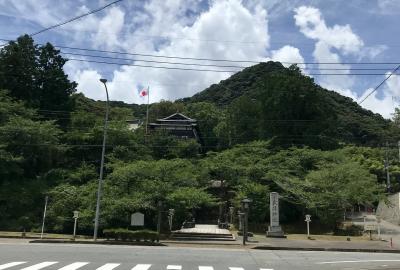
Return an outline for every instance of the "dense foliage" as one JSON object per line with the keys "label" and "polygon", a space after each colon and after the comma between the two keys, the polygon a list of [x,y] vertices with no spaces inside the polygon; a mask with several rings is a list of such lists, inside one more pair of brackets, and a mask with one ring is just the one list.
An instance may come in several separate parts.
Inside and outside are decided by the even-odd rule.
{"label": "dense foliage", "polygon": [[[361,108],[349,99],[321,88],[310,78],[303,76],[296,67],[286,69],[279,63],[269,62],[250,67],[190,98],[175,102],[163,101],[150,105],[150,121],[164,117],[178,111],[198,121],[200,141],[179,139],[166,132],[156,132],[146,136],[143,126],[133,131],[129,129],[126,120],[144,120],[146,107],[112,101],[111,106],[106,153],[105,179],[101,207],[101,228],[129,228],[130,216],[134,211],[144,212],[146,228],[155,229],[158,202],[162,201],[163,227],[167,226],[166,209],[175,208],[174,229],[186,219],[205,221],[227,220],[230,206],[239,209],[241,200],[246,197],[252,199],[250,222],[266,225],[269,218],[269,192],[276,191],[282,195],[282,222],[290,223],[303,220],[303,214],[310,213],[321,222],[330,226],[347,211],[365,205],[374,206],[384,193],[386,178],[384,166],[385,149],[378,147],[388,142],[387,155],[389,159],[393,191],[399,190],[400,166],[396,149],[391,143],[399,138],[399,110],[392,122]],[[0,50],[0,229],[21,230],[39,230],[45,196],[49,197],[46,230],[58,232],[70,232],[73,226],[72,211],[80,210],[79,232],[88,234],[92,233],[102,143],[105,103],[91,100],[75,92],[76,84],[69,81],[62,68],[66,60],[49,44],[39,47],[26,35]]]}

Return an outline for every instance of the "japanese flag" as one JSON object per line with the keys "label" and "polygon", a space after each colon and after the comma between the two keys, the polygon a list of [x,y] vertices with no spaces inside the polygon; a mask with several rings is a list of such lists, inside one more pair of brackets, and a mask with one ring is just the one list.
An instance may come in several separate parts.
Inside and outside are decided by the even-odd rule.
{"label": "japanese flag", "polygon": [[139,94],[141,96],[139,97],[144,97],[148,95],[148,89],[144,88],[146,89],[141,90]]}

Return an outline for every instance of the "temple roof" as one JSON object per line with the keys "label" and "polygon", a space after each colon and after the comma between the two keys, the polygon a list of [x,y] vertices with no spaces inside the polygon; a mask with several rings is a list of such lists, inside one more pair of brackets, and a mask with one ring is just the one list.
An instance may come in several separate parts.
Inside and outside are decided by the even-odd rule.
{"label": "temple roof", "polygon": [[181,113],[175,113],[167,117],[161,119],[157,119],[157,121],[175,121],[192,122],[196,122],[196,120],[188,117]]}

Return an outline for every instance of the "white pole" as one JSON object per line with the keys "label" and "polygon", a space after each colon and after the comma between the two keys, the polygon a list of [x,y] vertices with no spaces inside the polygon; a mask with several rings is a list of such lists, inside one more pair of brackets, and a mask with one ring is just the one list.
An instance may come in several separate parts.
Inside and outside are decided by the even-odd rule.
{"label": "white pole", "polygon": [[46,196],[45,199],[45,203],[43,217],[41,232],[41,238],[40,236],[41,240],[43,237],[45,222],[46,214],[47,210],[48,196]]}
{"label": "white pole", "polygon": [[379,222],[377,226],[378,234],[378,239],[381,240],[381,234],[380,230],[380,226]]}
{"label": "white pole", "polygon": [[73,237],[74,241],[76,237],[77,220],[77,218],[74,218],[74,224]]}
{"label": "white pole", "polygon": [[147,92],[147,98],[148,96],[147,102],[146,117],[146,126],[145,128],[146,132],[146,136],[148,132],[148,126],[149,110],[149,92],[150,94],[149,90],[149,86],[148,85]]}
{"label": "white pole", "polygon": [[310,236],[309,225],[309,221],[307,221],[307,236],[309,237]]}

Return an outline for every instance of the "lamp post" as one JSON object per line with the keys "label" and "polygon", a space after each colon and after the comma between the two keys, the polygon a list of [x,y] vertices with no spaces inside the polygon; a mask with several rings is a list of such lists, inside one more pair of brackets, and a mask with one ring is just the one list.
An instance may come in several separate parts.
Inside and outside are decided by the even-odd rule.
{"label": "lamp post", "polygon": [[107,99],[106,104],[106,111],[104,128],[103,133],[103,137],[102,152],[101,159],[100,174],[99,178],[97,195],[96,212],[95,216],[94,233],[93,240],[96,241],[97,239],[99,223],[100,207],[101,193],[102,189],[103,175],[104,164],[105,148],[107,132],[108,119],[109,109],[109,97],[108,93],[107,84],[106,86],[107,79],[100,79],[100,82],[104,84]]}
{"label": "lamp post", "polygon": [[74,224],[73,235],[73,239],[75,242],[76,237],[77,221],[77,220],[79,217],[79,211],[73,211]]}
{"label": "lamp post", "polygon": [[244,214],[243,231],[243,245],[245,245],[247,240],[248,228],[248,218],[249,204],[251,201],[250,199],[246,198],[241,201]]}

